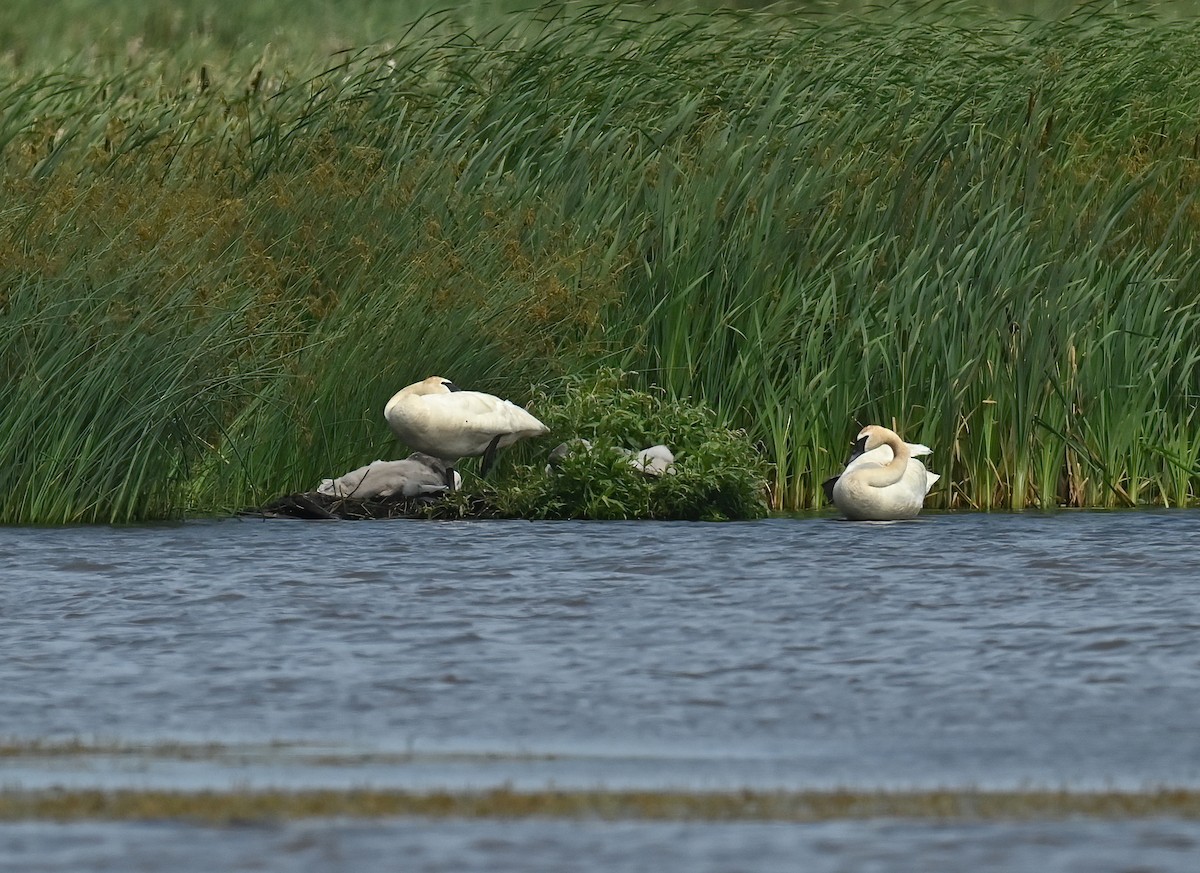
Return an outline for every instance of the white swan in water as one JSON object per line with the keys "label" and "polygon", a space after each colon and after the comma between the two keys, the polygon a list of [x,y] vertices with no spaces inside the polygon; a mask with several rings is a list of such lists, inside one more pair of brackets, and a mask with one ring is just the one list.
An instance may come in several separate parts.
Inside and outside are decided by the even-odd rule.
{"label": "white swan in water", "polygon": [[481,475],[485,475],[493,464],[498,450],[510,446],[521,438],[541,436],[550,429],[521,406],[486,393],[461,390],[449,380],[439,376],[432,376],[399,390],[385,406],[385,419],[396,436],[416,451],[451,462],[463,457],[483,455]]}
{"label": "white swan in water", "polygon": [[[889,445],[877,445],[868,452],[865,448],[868,438],[861,434],[852,445],[852,449],[844,467],[843,472],[860,461],[864,463],[869,462],[888,463],[894,455]],[[827,502],[833,502],[833,489],[841,474],[822,481],[822,488]],[[932,449],[922,444],[906,443],[911,457],[915,457],[933,454]]]}
{"label": "white swan in water", "polygon": [[847,518],[858,520],[890,520],[916,517],[922,508],[925,496],[940,476],[930,472],[913,456],[931,454],[931,450],[924,445],[906,443],[893,431],[878,425],[869,425],[859,433],[855,446],[856,452],[840,475],[825,484],[828,496]]}
{"label": "white swan in water", "polygon": [[352,498],[364,500],[401,496],[409,497],[460,489],[462,477],[441,459],[423,453],[413,453],[407,459],[391,461],[377,460],[334,479],[323,479],[317,492],[339,498]]}

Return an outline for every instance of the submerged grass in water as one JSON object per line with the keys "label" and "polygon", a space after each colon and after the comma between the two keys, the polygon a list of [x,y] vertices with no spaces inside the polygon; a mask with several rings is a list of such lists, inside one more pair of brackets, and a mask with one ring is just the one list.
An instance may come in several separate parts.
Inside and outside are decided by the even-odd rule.
{"label": "submerged grass in water", "polygon": [[1160,790],[1143,792],[997,791],[966,790],[783,792],[557,791],[523,792],[499,789],[465,793],[348,790],[234,792],[92,791],[0,792],[0,822],[29,819],[146,821],[179,819],[217,824],[324,817],[374,818],[404,816],[471,818],[549,818],[671,821],[682,820],[807,822],[888,818],[894,817],[966,821],[1059,819],[1080,816],[1105,819],[1164,817],[1200,820],[1200,794],[1186,790]]}
{"label": "submerged grass in water", "polygon": [[1091,7],[1060,22],[1018,20],[966,9],[816,18],[750,13],[644,15],[636,22],[606,11],[551,7],[507,18],[499,30],[433,18],[390,34],[385,45],[327,57],[284,40],[267,53],[226,49],[209,61],[150,39],[131,53],[84,56],[54,64],[0,62],[0,522],[123,521],[251,506],[380,457],[402,457],[380,416],[390,393],[432,372],[522,402],[564,377],[614,364],[715,409],[723,426],[745,428],[772,466],[771,505],[784,510],[820,505],[820,482],[837,470],[859,425],[880,422],[935,448],[929,467],[944,476],[928,505],[975,508],[1194,502],[1200,482],[1200,320],[1196,263],[1200,25]]}

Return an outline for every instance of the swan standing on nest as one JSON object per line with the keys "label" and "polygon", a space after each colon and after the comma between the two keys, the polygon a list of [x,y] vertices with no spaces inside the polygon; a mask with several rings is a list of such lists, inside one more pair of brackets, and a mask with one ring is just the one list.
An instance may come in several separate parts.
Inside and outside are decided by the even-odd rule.
{"label": "swan standing on nest", "polygon": [[869,425],[858,434],[855,447],[858,452],[827,490],[833,502],[846,517],[855,520],[895,520],[915,517],[922,509],[925,496],[940,476],[930,472],[913,455],[931,454],[931,450],[922,445],[905,443],[895,432],[881,426]]}
{"label": "swan standing on nest", "polygon": [[384,416],[395,435],[414,450],[452,463],[462,457],[483,456],[480,475],[485,475],[494,463],[497,451],[527,437],[535,437],[548,433],[549,428],[520,406],[486,393],[461,390],[449,380],[439,376],[432,376],[399,390],[386,404]]}

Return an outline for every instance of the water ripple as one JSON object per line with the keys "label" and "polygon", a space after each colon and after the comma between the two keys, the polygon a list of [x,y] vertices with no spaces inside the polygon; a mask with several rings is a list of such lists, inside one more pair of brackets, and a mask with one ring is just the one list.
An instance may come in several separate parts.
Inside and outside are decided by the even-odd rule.
{"label": "water ripple", "polygon": [[[0,529],[0,553],[45,556],[42,562],[9,562],[0,587],[0,736],[263,742],[298,738],[335,746],[516,750],[593,755],[602,763],[571,771],[573,778],[606,783],[626,757],[638,784],[717,783],[750,786],[1005,784],[1200,784],[1200,743],[1193,716],[1200,708],[1200,558],[1193,546],[1200,512],[930,515],[910,524],[855,525],[824,518],[779,519],[743,524],[522,522],[313,524],[235,520],[124,528]],[[431,560],[413,546],[432,537],[445,561]],[[760,769],[726,766],[732,757],[764,761]],[[519,766],[495,778],[522,779]],[[566,777],[549,767],[537,779]]]}

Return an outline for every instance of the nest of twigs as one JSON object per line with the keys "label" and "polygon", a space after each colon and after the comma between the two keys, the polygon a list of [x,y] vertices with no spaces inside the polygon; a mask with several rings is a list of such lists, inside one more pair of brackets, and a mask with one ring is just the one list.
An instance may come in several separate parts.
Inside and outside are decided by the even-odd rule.
{"label": "nest of twigs", "polygon": [[424,495],[410,498],[396,497],[363,500],[350,497],[336,497],[316,492],[299,492],[278,497],[261,507],[242,510],[239,515],[249,517],[319,520],[352,520],[482,518],[496,517],[496,510],[484,499],[458,494],[451,501],[440,495]]}

